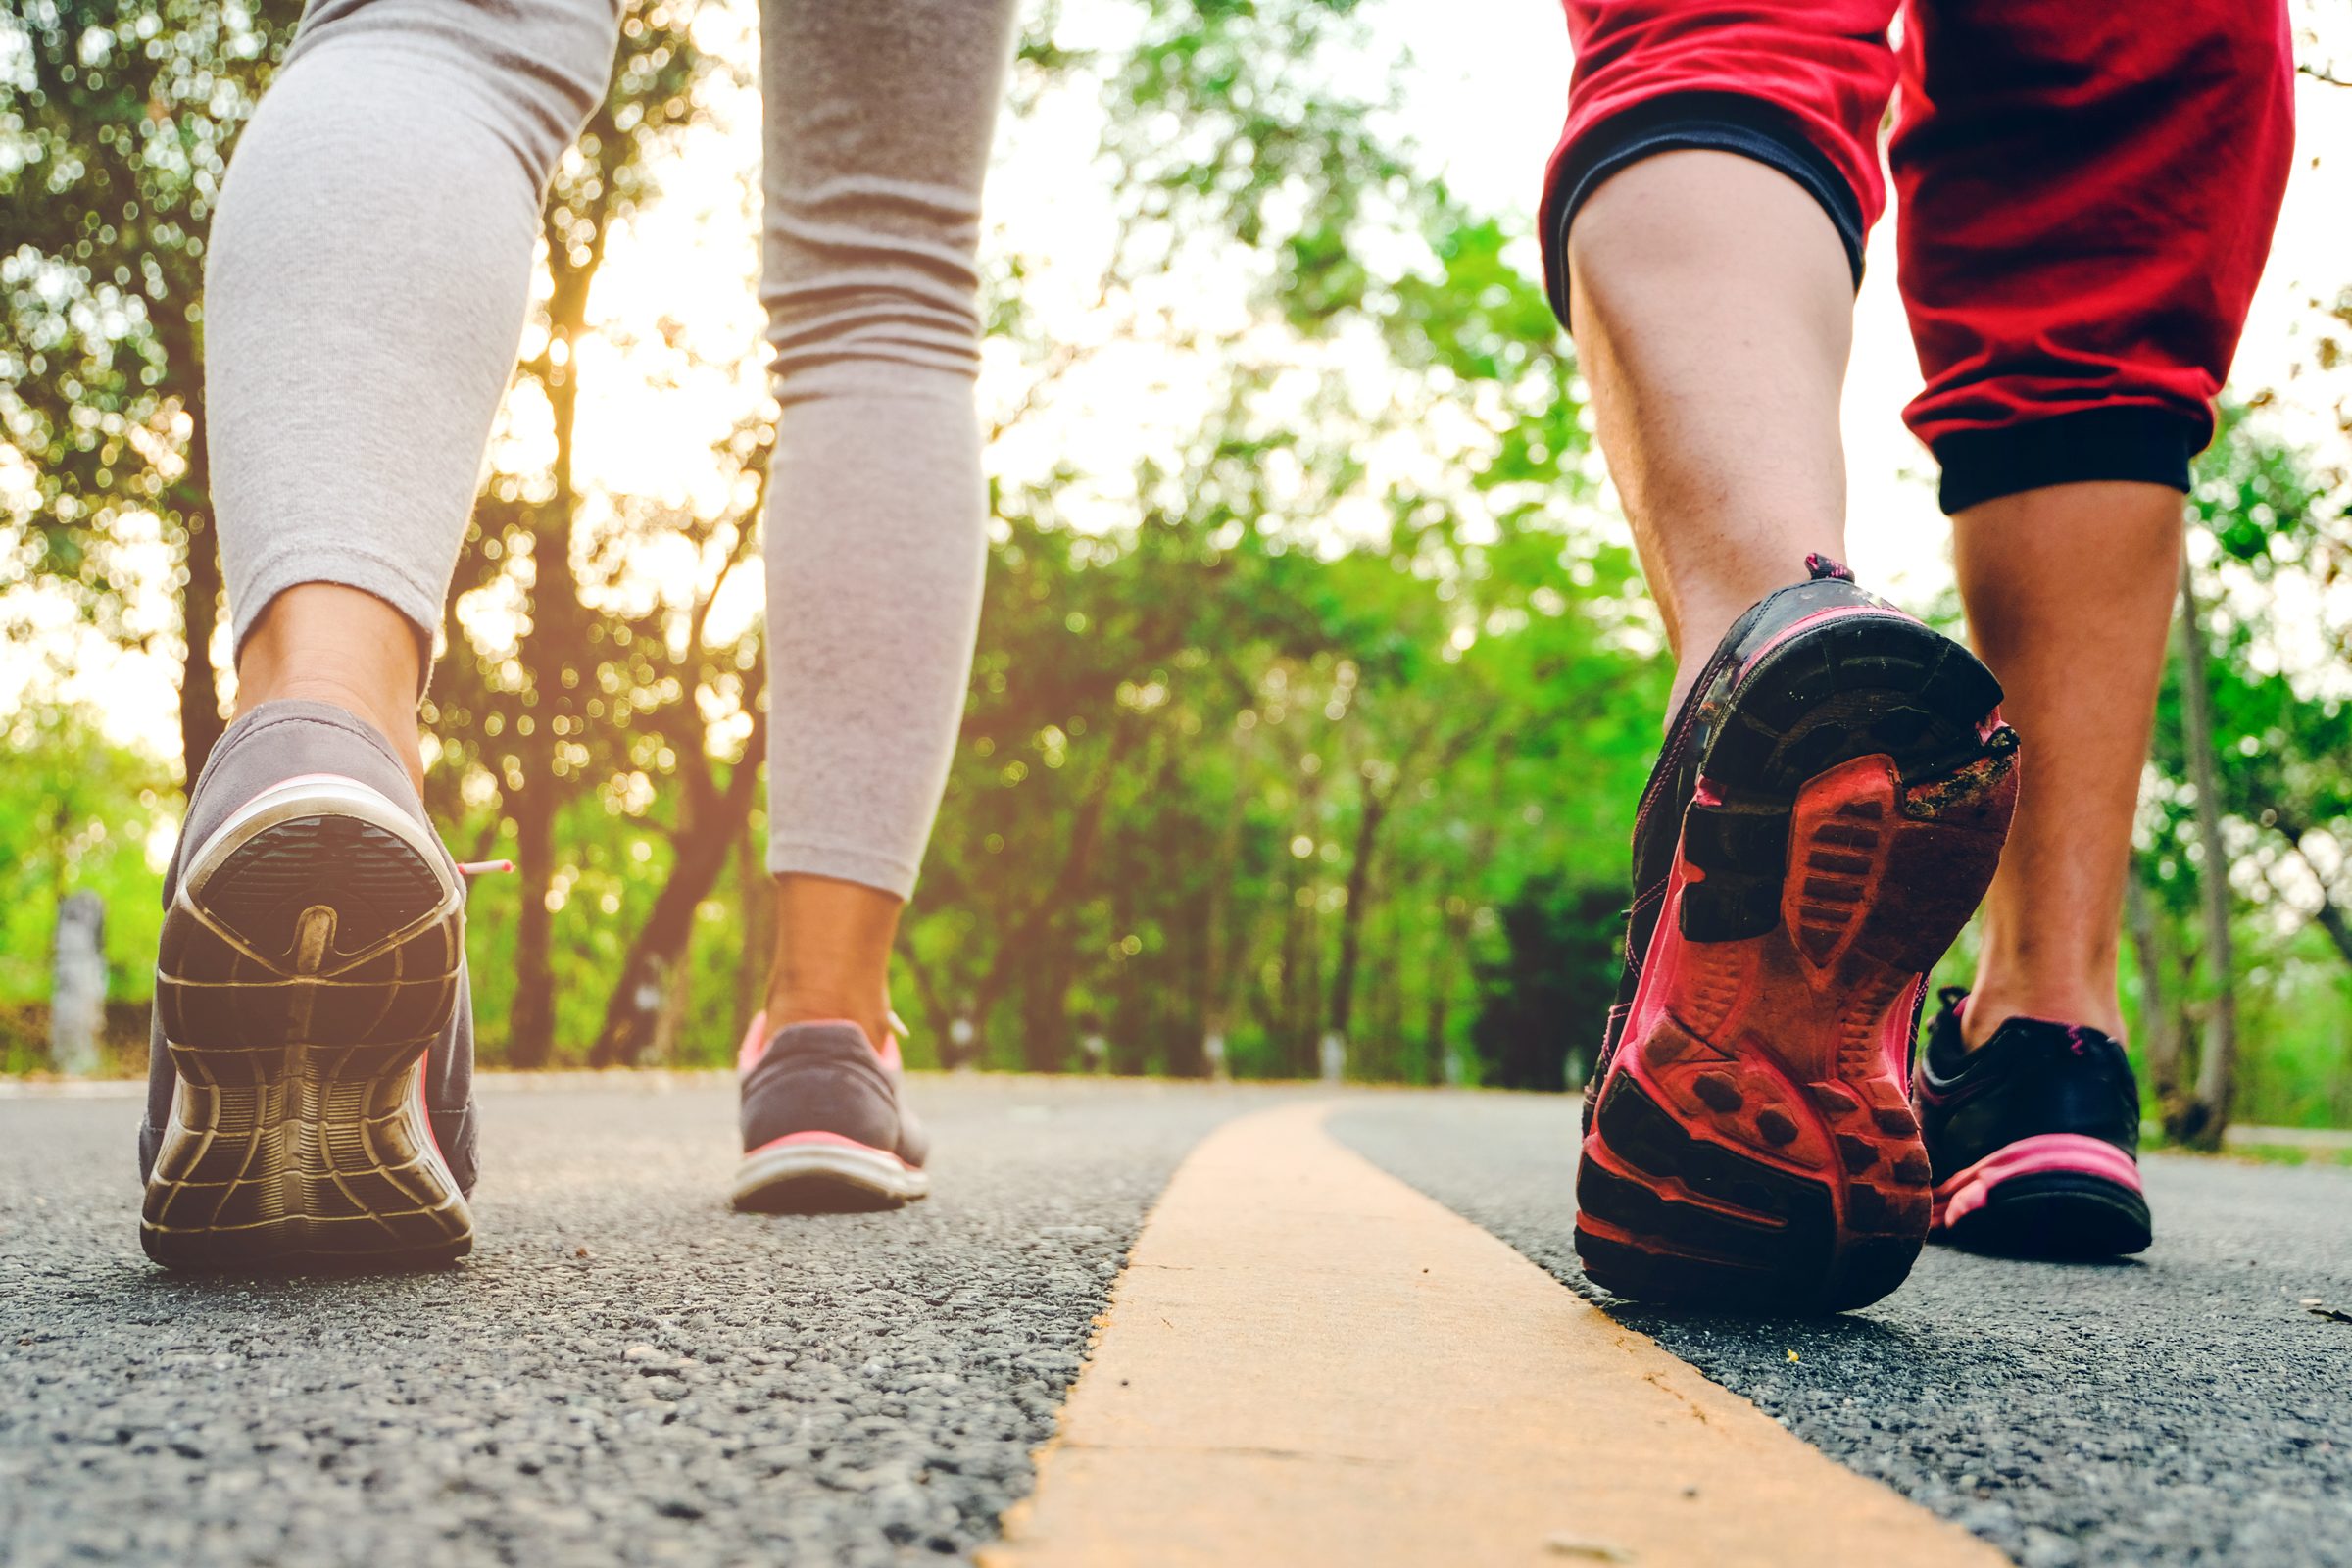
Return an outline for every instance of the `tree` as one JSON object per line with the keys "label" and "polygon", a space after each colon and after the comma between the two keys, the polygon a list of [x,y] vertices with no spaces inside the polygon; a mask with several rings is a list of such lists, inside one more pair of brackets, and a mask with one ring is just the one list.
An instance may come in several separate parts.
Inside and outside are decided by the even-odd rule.
{"label": "tree", "polygon": [[[2182,567],[2180,638],[2161,701],[2148,815],[2155,829],[2127,911],[2138,961],[2140,1026],[2157,1102],[2170,1137],[2216,1148],[2240,1100],[2246,976],[2278,972],[2276,963],[2241,953],[2248,940],[2273,956],[2306,919],[2328,938],[2339,960],[2352,959],[2352,929],[2338,901],[2341,834],[2352,830],[2352,713],[2330,684],[2343,631],[2324,618],[2280,617],[2276,606],[2327,593],[2344,557],[2343,514],[2327,500],[2333,484],[2265,427],[2257,411],[2233,407],[2199,467],[2188,507],[2192,546]],[[2245,887],[2232,887],[2232,867],[2249,874]]]}
{"label": "tree", "polygon": [[2230,1114],[2238,1052],[2235,969],[2231,942],[2232,900],[2228,877],[2229,858],[2222,829],[2221,796],[2209,686],[2209,656],[2204,618],[2191,569],[2184,556],[2181,566],[2180,651],[2182,738],[2194,790],[2210,990],[2197,1072],[2191,1098],[2170,1119],[2167,1133],[2195,1147],[2218,1148]]}
{"label": "tree", "polygon": [[[571,803],[650,777],[678,777],[681,799],[672,804],[670,882],[609,989],[594,1053],[605,1062],[633,1058],[650,1021],[633,999],[676,963],[695,908],[713,884],[750,805],[758,750],[740,753],[741,783],[719,787],[708,754],[724,730],[756,741],[757,661],[749,629],[718,648],[706,647],[710,606],[754,542],[768,439],[763,424],[750,419],[718,440],[717,459],[733,470],[733,505],[712,515],[617,497],[611,525],[579,485],[578,414],[583,346],[594,333],[592,294],[612,234],[655,196],[654,164],[674,146],[695,113],[697,86],[722,68],[693,45],[689,15],[658,0],[631,0],[609,95],[555,176],[543,220],[548,288],[514,399],[545,409],[553,449],[543,472],[494,472],[460,560],[455,596],[498,601],[503,614],[470,621],[463,612],[426,721],[452,742],[441,752],[437,799],[461,804],[468,778],[491,783],[521,878],[514,929],[514,983],[502,1047],[511,1065],[541,1066],[556,1054],[559,994],[553,933],[562,903],[557,826]],[[657,530],[681,535],[704,564],[689,603],[631,605],[627,543]]]}
{"label": "tree", "polygon": [[223,727],[212,651],[222,586],[213,534],[204,435],[201,293],[205,236],[233,143],[301,13],[300,0],[256,0],[232,7],[206,0],[110,0],[97,6],[23,0],[0,24],[0,232],[10,249],[0,260],[0,437],[29,471],[28,511],[14,519],[16,565],[71,597],[97,634],[135,644],[161,635],[135,601],[159,585],[142,577],[135,551],[150,538],[164,546],[178,606],[181,776],[191,786]]}
{"label": "tree", "polygon": [[1505,950],[1498,958],[1480,966],[1485,1002],[1473,1032],[1485,1081],[1494,1087],[1556,1092],[1580,1086],[1591,1074],[1619,980],[1624,923],[1623,896],[1612,886],[1571,889],[1556,875],[1533,877],[1501,911]]}

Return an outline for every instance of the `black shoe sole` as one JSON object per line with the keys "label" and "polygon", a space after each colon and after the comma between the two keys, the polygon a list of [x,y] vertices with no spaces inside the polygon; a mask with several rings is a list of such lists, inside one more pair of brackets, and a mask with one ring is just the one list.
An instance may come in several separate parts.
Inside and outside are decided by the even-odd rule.
{"label": "black shoe sole", "polygon": [[2045,1172],[2012,1177],[1996,1185],[1981,1205],[1937,1235],[1939,1240],[1958,1249],[1989,1255],[2045,1260],[2098,1260],[2141,1252],[2152,1244],[2151,1215],[2143,1196],[2117,1183],[2082,1173]]}
{"label": "black shoe sole", "polygon": [[344,780],[304,780],[274,789],[242,810],[191,858],[163,930],[157,979],[158,1015],[179,1078],[173,1109],[145,1194],[140,1241],[150,1258],[174,1270],[431,1266],[464,1257],[473,1242],[469,1207],[434,1145],[418,1086],[422,1057],[448,1027],[457,1000],[463,943],[463,896],[420,830],[376,792]]}

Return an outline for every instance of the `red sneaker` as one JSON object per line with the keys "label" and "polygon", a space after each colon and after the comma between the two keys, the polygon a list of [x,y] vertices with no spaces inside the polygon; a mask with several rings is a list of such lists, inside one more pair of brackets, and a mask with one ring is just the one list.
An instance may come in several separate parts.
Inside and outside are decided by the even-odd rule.
{"label": "red sneaker", "polygon": [[1968,650],[1854,585],[1844,567],[1813,557],[1810,581],[1768,595],[1731,628],[1681,710],[1643,796],[1635,833],[1635,890],[1623,981],[1586,1104],[1576,1244],[1589,1277],[1621,1297],[1746,1311],[1837,1311],[1878,1300],[1906,1277],[1931,1225],[1931,1164],[1907,1097],[1908,1061],[1926,976],[1973,912],[1994,871],[2016,800],[2017,736],[1998,719],[1999,685]]}

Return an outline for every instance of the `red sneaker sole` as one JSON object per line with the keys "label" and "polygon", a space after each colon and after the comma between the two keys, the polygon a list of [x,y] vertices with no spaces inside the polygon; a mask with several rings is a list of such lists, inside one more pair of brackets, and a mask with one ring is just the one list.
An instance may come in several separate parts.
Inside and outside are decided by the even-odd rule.
{"label": "red sneaker sole", "polygon": [[[1936,764],[1906,774],[1896,755],[1880,751],[1832,763],[1782,795],[1769,769],[1732,767],[1702,780],[1625,1035],[1599,1090],[1579,1171],[1578,1250],[1592,1281],[1627,1298],[1741,1311],[1837,1311],[1878,1300],[1908,1275],[1931,1226],[1931,1168],[1905,1090],[1909,1043],[1923,978],[1968,920],[1994,871],[2016,798],[2015,737],[1987,711],[1989,682],[1948,678],[1944,648],[1982,671],[1965,653],[1918,623],[1872,616],[1843,670],[1836,651],[1794,709],[1835,713],[1839,735],[1870,743],[1872,712],[1899,709],[1914,757]],[[1801,748],[1821,725],[1773,724]],[[1967,737],[1955,765],[1951,738]]]}

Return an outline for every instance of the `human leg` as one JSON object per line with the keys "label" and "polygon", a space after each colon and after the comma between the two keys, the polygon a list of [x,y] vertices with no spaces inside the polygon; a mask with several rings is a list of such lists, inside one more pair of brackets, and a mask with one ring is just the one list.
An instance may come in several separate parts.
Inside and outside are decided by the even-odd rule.
{"label": "human leg", "polygon": [[1597,431],[1679,665],[1668,713],[1673,713],[1726,630],[1752,603],[1792,581],[1807,555],[1843,556],[1844,473],[1838,409],[1850,340],[1852,276],[1835,225],[1812,195],[1777,170],[1739,153],[1711,150],[1669,150],[1624,169],[1592,194],[1577,216],[1571,242],[1570,321],[1596,416]]}
{"label": "human leg", "polygon": [[786,880],[770,1023],[847,1016],[880,1036],[892,907],[911,892],[961,715],[985,561],[985,497],[972,388],[979,353],[977,245],[981,193],[1012,33],[1011,5],[910,0],[854,7],[767,0],[763,53],[769,121],[763,298],[770,312],[779,423],[767,529],[772,697],[769,870]]}
{"label": "human leg", "polygon": [[[358,629],[337,613],[287,612],[252,672],[264,701],[325,657],[372,692],[386,667],[421,669],[470,511],[482,458],[524,321],[542,194],[557,160],[603,96],[618,22],[613,0],[321,0],[312,7],[265,100],[238,144],[211,240],[206,295],[208,454],[239,659],[287,592],[322,582],[367,592],[410,622],[412,648],[393,647],[379,619]],[[414,751],[413,713],[395,743]]]}
{"label": "human leg", "polygon": [[1592,1087],[1579,1178],[1578,1252],[1594,1281],[1629,1296],[1802,1311],[1862,1305],[1901,1281],[1929,1229],[1928,1165],[1902,1083],[1918,994],[1990,876],[2015,790],[2014,737],[1989,717],[1999,690],[1967,651],[1858,589],[1833,561],[1844,524],[1838,407],[1863,231],[1879,201],[1873,134],[1893,66],[1883,35],[1891,6],[1720,7],[1703,3],[1571,5],[1581,54],[1577,88],[1545,209],[1555,305],[1565,302],[1608,458],[1679,659],[1676,707],[1635,828],[1635,902],[1621,990]]}
{"label": "human leg", "polygon": [[2014,832],[1987,900],[1976,991],[1953,995],[1931,1029],[1914,1082],[1935,1166],[1936,1222],[1954,1241],[2000,1250],[2096,1254],[2139,1250],[2150,1235],[2134,1162],[2139,1097],[2118,1039],[2117,932],[2135,807],[2177,585],[2188,460],[2212,435],[2212,411],[2265,259],[2291,155],[2293,64],[2283,6],[2197,0],[2150,30],[2095,5],[1914,3],[1903,55],[1904,108],[1890,153],[1902,203],[1902,285],[1928,384],[1905,417],[1940,459],[1962,590],[1977,644],[2001,680],[2028,757]]}
{"label": "human leg", "polygon": [[[1954,556],[1976,646],[2004,686],[2003,714],[2032,748],[2002,866],[1987,895],[1967,1038],[1981,1044],[2007,1017],[2022,1015],[2082,1023],[2121,1039],[2123,1027],[2117,993],[2119,919],[2137,798],[2179,582],[2182,508],[2180,493],[2165,484],[2093,481],[2020,492],[1981,503],[1957,518]],[[2097,583],[2097,611],[2085,612],[2085,583]]]}
{"label": "human leg", "polygon": [[2174,596],[2189,457],[2211,437],[2212,412],[2268,250],[2291,150],[2291,57],[2282,6],[2201,0],[2152,33],[2098,6],[1953,5],[1916,5],[1902,60],[1905,93],[1891,163],[1904,209],[1901,281],[1929,384],[1905,416],[1942,463],[1962,591],[1980,649],[2009,691],[2005,710],[2031,751],[2016,829],[1988,902],[1984,972],[1967,1023],[1975,1043],[2016,1011],[2116,1029],[2116,927],[2132,815]]}
{"label": "human leg", "polygon": [[341,1257],[436,1261],[469,1247],[471,1016],[463,962],[463,882],[419,800],[416,695],[524,312],[541,187],[557,156],[601,97],[617,20],[610,0],[319,0],[237,150],[212,241],[207,295],[207,447],[239,657],[239,712],[196,781],[168,884],[141,1165],[149,1189],[141,1235],[152,1255],[178,1267]]}
{"label": "human leg", "polygon": [[1599,434],[1679,662],[1671,713],[1724,630],[1762,594],[1795,580],[1806,554],[1842,555],[1844,483],[1837,414],[1864,239],[1885,199],[1874,135],[1895,74],[1885,35],[1893,0],[1754,6],[1712,0],[1569,0],[1566,11],[1577,61],[1567,124],[1548,172],[1542,219],[1549,291],[1591,385]]}
{"label": "human leg", "polygon": [[[736,1200],[748,1207],[831,1206],[918,1197],[922,1143],[898,1102],[887,975],[899,912],[911,890],[949,768],[966,693],[985,562],[985,497],[973,389],[981,332],[976,256],[981,194],[1014,26],[1009,0],[885,0],[848,8],[806,0],[766,0],[762,15],[767,127],[763,282],[780,413],[767,516],[770,816],[769,869],[778,878],[777,938],[766,1009],[745,1046],[744,1167]],[[842,1044],[859,1035],[874,1049],[863,1059]]]}

